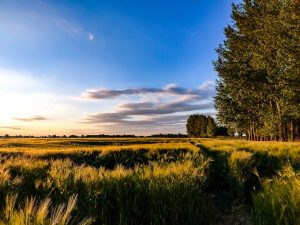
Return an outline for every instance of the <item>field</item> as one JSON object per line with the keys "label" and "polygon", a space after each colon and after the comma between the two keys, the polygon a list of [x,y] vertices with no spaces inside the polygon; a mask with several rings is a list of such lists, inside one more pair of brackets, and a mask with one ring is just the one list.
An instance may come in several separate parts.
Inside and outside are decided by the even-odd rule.
{"label": "field", "polygon": [[300,163],[300,143],[250,142],[225,139],[176,139],[156,138],[114,139],[11,139],[0,139],[0,224],[16,225],[29,224],[39,225],[46,224],[95,224],[112,225],[147,224],[151,225],[162,224],[189,224],[194,225],[224,224],[295,225],[300,224],[300,179],[299,175]]}

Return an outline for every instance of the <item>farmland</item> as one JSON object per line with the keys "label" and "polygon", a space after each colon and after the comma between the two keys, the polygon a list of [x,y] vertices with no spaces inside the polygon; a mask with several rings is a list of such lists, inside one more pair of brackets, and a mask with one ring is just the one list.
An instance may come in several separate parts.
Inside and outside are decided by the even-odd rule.
{"label": "farmland", "polygon": [[23,224],[103,224],[107,225],[144,224],[257,224],[299,224],[300,207],[300,178],[298,173],[300,168],[300,143],[264,142],[252,142],[224,139],[191,139],[143,138],[111,139],[107,138],[89,139],[54,138],[50,139],[17,139],[9,138],[0,140],[0,224],[18,225]]}

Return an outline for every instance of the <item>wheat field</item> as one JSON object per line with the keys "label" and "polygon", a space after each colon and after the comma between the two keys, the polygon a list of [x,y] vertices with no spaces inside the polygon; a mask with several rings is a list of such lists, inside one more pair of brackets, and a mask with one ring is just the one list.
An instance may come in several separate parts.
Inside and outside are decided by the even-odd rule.
{"label": "wheat field", "polygon": [[88,138],[18,139],[9,138],[0,140],[0,224],[16,225],[23,224],[54,224],[101,224],[105,225],[146,224],[261,224],[299,224],[300,204],[300,179],[298,174],[300,162],[300,143],[252,142],[225,139],[151,138]]}

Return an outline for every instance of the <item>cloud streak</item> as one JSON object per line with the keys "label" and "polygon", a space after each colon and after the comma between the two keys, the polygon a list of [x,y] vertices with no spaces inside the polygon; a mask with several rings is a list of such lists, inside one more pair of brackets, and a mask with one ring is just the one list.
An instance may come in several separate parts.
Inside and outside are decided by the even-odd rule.
{"label": "cloud streak", "polygon": [[25,122],[29,122],[40,121],[47,120],[47,118],[42,116],[31,116],[33,117],[25,118],[14,118],[14,120],[22,121]]}
{"label": "cloud streak", "polygon": [[22,126],[0,126],[0,129],[4,129],[17,130],[23,130],[24,127]]}
{"label": "cloud streak", "polygon": [[126,103],[119,106],[120,110],[118,111],[129,115],[159,115],[176,113],[181,112],[185,112],[197,110],[202,110],[209,109],[213,108],[213,107],[212,103],[191,104],[191,103],[186,102],[178,101],[177,102],[165,103],[154,103],[150,102],[138,103]]}
{"label": "cloud streak", "polygon": [[128,102],[117,105],[116,109],[111,112],[89,114],[84,118],[83,123],[105,126],[111,126],[125,130],[128,128],[137,130],[141,128],[157,129],[159,127],[162,129],[175,127],[184,130],[186,120],[189,114],[196,113],[214,115],[214,106],[211,100],[214,90],[214,83],[210,81],[204,83],[197,89],[187,89],[174,84],[170,84],[162,88],[147,88],[125,89],[102,89],[86,91],[82,94],[83,98],[100,100],[107,99],[113,99],[122,96],[134,96],[147,97],[139,102]]}
{"label": "cloud streak", "polygon": [[162,88],[139,88],[133,89],[129,88],[125,89],[107,89],[103,88],[91,90],[87,90],[82,93],[81,97],[88,99],[112,99],[120,96],[143,95],[156,94],[165,95],[180,96],[184,96],[195,100],[199,100],[204,99],[211,95],[213,91],[214,86],[214,82],[208,81],[210,82],[206,82],[197,89],[194,90],[181,87],[176,84],[169,84]]}
{"label": "cloud streak", "polygon": [[[188,104],[180,102],[176,103],[165,104],[145,103],[128,103],[121,106],[117,111],[109,113],[99,113],[90,115],[85,118],[85,123],[100,124],[133,124],[131,125],[154,123],[168,124],[173,123],[178,123],[182,118],[186,119],[187,115],[185,114],[197,110],[208,110],[208,111],[213,109],[213,103],[193,104]],[[186,113],[183,115],[173,115],[176,113]],[[141,117],[140,116],[144,117],[141,119],[135,119]]]}

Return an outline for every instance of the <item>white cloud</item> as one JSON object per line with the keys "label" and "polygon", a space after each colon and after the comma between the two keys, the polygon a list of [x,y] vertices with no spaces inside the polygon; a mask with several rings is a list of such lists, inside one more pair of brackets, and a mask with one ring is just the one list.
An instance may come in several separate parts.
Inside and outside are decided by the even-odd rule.
{"label": "white cloud", "polygon": [[94,39],[94,34],[90,33],[88,33],[88,40],[93,41]]}
{"label": "white cloud", "polygon": [[208,80],[206,81],[199,86],[199,89],[202,90],[209,90],[214,88],[215,86],[215,82],[211,80]]}

